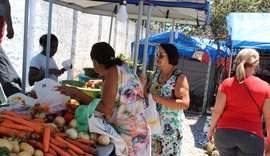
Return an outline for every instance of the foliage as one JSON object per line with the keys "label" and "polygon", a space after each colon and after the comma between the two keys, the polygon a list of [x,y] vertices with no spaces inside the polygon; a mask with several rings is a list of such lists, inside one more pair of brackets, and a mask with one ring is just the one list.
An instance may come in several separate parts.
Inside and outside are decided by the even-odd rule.
{"label": "foliage", "polygon": [[[228,35],[227,25],[226,21],[226,17],[229,13],[234,12],[260,12],[265,13],[269,12],[270,8],[270,0],[216,0],[212,0],[211,5],[211,21],[210,25],[202,26],[193,26],[177,24],[175,25],[176,29],[180,30],[180,32],[185,34],[188,36],[201,36],[204,38],[206,38],[218,40],[226,40]],[[151,26],[151,30],[156,29],[158,32],[171,31],[172,27],[172,23],[153,22]]]}
{"label": "foliage", "polygon": [[220,2],[220,0],[217,0],[211,4],[211,25],[210,23],[212,33],[215,37],[217,40],[222,39],[226,39],[228,33],[226,21],[226,17],[229,13],[234,12],[269,12],[270,8],[270,0],[223,0],[223,2]]}

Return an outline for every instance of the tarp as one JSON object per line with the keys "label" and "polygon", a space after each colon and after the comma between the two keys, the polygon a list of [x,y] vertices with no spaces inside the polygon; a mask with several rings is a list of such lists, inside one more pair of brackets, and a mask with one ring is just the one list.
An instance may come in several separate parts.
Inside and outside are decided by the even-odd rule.
{"label": "tarp", "polygon": [[231,13],[226,17],[228,30],[229,32],[229,39],[232,47],[240,48],[248,47],[258,49],[270,49],[270,13]]}
{"label": "tarp", "polygon": [[[169,22],[173,22],[174,18],[176,23],[195,25],[206,25],[209,21],[208,16],[210,12],[209,0],[183,0],[179,1],[173,0],[144,0],[144,4],[142,20],[147,20],[147,7],[144,6],[153,5],[154,7],[151,14],[151,21]],[[53,3],[68,7],[86,13],[101,15],[108,16],[112,16],[113,13],[118,11],[119,7],[120,0],[53,0]],[[138,18],[139,5],[140,0],[127,0],[127,11],[129,18],[136,19]]]}
{"label": "tarp", "polygon": [[[213,40],[200,38],[198,37],[187,37],[186,35],[179,33],[176,35],[177,32],[174,32],[174,39],[172,44],[174,44],[177,48],[180,56],[191,57],[192,57],[194,53],[199,51],[208,53],[210,57],[212,62],[214,62],[217,58],[230,56],[230,52],[229,49],[226,49],[227,45],[224,41],[220,42],[221,47],[220,48],[220,53],[218,53],[217,49],[217,45]],[[170,38],[171,32],[166,32],[161,34],[160,34],[149,37],[149,44],[146,63],[148,64],[149,58],[156,53],[155,52],[155,51],[157,47],[160,43],[170,43]],[[139,53],[138,57],[141,62],[143,58],[144,46],[145,39],[141,39],[140,42]],[[131,48],[132,46],[133,48],[134,42],[133,41]]]}

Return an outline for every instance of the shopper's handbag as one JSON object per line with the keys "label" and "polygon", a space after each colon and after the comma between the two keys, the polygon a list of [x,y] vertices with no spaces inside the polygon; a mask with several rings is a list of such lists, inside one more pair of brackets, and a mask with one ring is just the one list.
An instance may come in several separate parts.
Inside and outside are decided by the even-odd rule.
{"label": "shopper's handbag", "polygon": [[146,120],[150,128],[151,135],[157,134],[161,134],[161,127],[160,123],[159,114],[156,109],[156,102],[152,99],[152,95],[150,93],[148,99],[149,105],[145,110],[145,114]]}
{"label": "shopper's handbag", "polygon": [[258,104],[251,93],[248,87],[245,82],[243,83],[249,94],[256,105],[258,109],[262,116],[262,111],[259,106]]}

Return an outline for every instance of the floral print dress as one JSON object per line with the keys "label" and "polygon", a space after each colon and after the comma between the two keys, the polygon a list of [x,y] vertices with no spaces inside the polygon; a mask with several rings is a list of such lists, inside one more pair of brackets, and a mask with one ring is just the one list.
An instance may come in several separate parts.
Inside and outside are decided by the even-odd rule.
{"label": "floral print dress", "polygon": [[[162,132],[162,134],[158,135],[156,135],[156,134],[152,136],[152,155],[155,156],[181,156],[182,134],[183,124],[185,117],[183,110],[175,110],[166,106],[157,103],[157,110],[159,113],[160,121]],[[151,91],[150,89],[151,94],[153,94],[172,99],[173,97],[174,99],[174,90],[178,75],[182,74],[181,73],[180,70],[176,69],[168,80],[163,85],[158,82],[159,76],[161,72],[161,70],[157,70],[153,77],[152,82]]]}
{"label": "floral print dress", "polygon": [[145,117],[144,111],[146,106],[146,102],[143,96],[143,88],[136,74],[125,64],[121,66],[117,66],[118,72],[118,88],[117,95],[115,101],[115,108],[112,117],[106,117],[108,122],[109,122],[125,141],[128,147],[129,153],[130,156],[150,156],[150,134],[148,126]]}

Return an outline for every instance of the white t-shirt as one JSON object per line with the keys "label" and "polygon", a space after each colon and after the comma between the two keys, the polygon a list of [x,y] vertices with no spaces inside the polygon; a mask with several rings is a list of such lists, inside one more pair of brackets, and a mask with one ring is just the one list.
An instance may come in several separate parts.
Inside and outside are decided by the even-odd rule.
{"label": "white t-shirt", "polygon": [[[46,56],[43,55],[39,53],[40,54],[38,54],[31,59],[30,64],[30,65],[28,66],[33,67],[40,69],[38,70],[45,71],[46,67]],[[49,69],[59,69],[56,64],[53,58],[49,58]],[[53,74],[49,74],[48,77],[49,78],[54,80],[58,82],[58,78],[57,76]]]}

